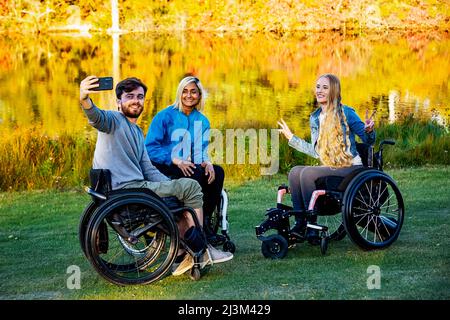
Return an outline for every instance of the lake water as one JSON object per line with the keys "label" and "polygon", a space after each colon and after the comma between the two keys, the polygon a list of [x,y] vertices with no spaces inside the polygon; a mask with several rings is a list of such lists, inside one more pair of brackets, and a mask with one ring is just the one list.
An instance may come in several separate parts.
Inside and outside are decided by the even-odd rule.
{"label": "lake water", "polygon": [[[64,132],[76,134],[88,130],[87,122],[79,106],[79,83],[86,75],[114,76],[115,82],[126,77],[136,76],[149,86],[144,113],[139,122],[145,133],[155,113],[173,102],[178,83],[185,74],[192,73],[199,77],[209,94],[205,111],[213,128],[276,128],[278,118],[284,119],[299,136],[309,135],[308,116],[315,108],[313,90],[317,76],[324,73],[334,73],[341,78],[343,103],[355,108],[363,119],[366,109],[378,111],[375,118],[378,124],[397,121],[409,113],[425,119],[432,118],[443,123],[450,123],[450,105],[450,41],[447,33],[425,34],[401,33],[352,37],[329,33],[302,35],[281,38],[259,34],[248,36],[193,34],[180,35],[125,34],[118,36],[76,36],[63,35],[28,37],[0,37],[0,132],[4,137],[16,130],[35,128],[42,134],[54,136]],[[95,103],[105,109],[115,109],[114,93],[110,91],[91,96]]]}

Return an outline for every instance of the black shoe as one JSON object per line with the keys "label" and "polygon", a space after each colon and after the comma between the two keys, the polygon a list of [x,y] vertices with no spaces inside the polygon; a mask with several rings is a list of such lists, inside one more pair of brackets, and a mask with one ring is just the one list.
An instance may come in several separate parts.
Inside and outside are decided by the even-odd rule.
{"label": "black shoe", "polygon": [[302,223],[298,223],[298,221],[290,231],[291,235],[295,236],[297,238],[304,238],[304,231],[305,229]]}
{"label": "black shoe", "polygon": [[319,245],[321,240],[319,235],[319,231],[317,229],[309,228],[308,229],[306,236],[308,242],[312,245]]}

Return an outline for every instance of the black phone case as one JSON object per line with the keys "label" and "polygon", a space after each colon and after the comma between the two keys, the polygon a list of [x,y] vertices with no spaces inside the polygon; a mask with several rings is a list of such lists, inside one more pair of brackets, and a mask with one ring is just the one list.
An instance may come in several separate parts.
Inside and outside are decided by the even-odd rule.
{"label": "black phone case", "polygon": [[94,91],[111,90],[112,90],[113,86],[113,78],[111,77],[101,77],[103,78],[98,78],[99,80],[99,87],[93,89]]}

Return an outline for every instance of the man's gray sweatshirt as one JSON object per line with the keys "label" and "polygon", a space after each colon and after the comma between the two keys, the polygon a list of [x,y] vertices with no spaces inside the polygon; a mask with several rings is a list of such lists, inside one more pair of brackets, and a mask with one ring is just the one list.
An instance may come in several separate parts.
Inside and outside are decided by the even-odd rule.
{"label": "man's gray sweatshirt", "polygon": [[93,164],[93,169],[109,169],[111,173],[112,185],[112,189],[119,189],[126,183],[133,181],[166,181],[171,180],[156,169],[151,162],[145,148],[143,131],[136,124],[129,121],[122,113],[115,111],[109,111],[101,110],[92,103],[92,109],[83,109],[89,120],[89,124],[98,130],[98,136],[94,155]]}

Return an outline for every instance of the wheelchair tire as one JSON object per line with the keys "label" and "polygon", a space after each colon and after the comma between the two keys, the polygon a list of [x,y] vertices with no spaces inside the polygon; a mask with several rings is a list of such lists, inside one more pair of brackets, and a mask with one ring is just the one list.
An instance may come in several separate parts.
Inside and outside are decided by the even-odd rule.
{"label": "wheelchair tire", "polygon": [[223,244],[223,251],[233,253],[234,255],[236,248],[236,247],[234,243],[232,241],[228,240]]}
{"label": "wheelchair tire", "polygon": [[[160,279],[169,271],[176,257],[179,243],[178,229],[167,206],[160,200],[139,192],[131,192],[127,194],[123,194],[109,199],[101,204],[94,212],[88,223],[85,238],[86,255],[96,271],[105,279],[115,284],[122,285],[148,284]],[[118,234],[113,225],[111,218],[117,211],[129,218],[123,224],[123,228],[138,239],[137,243],[131,243]],[[102,252],[97,245],[97,239],[103,225],[107,225],[108,239],[108,252]]]}
{"label": "wheelchair tire", "polygon": [[97,204],[95,202],[91,201],[86,207],[81,216],[79,224],[79,233],[78,231],[80,245],[83,252],[86,255],[85,238],[87,226],[89,221],[92,216],[92,215],[97,208]]}
{"label": "wheelchair tire", "polygon": [[287,253],[288,249],[288,243],[286,239],[282,236],[278,234],[268,236],[262,243],[261,250],[264,257],[272,259],[281,259],[285,257]]}
{"label": "wheelchair tire", "polygon": [[343,220],[346,231],[352,241],[364,250],[381,249],[390,246],[398,238],[404,219],[404,203],[401,193],[394,180],[389,176],[383,172],[375,170],[371,170],[360,173],[354,178],[345,191],[343,199]]}
{"label": "wheelchair tire", "polygon": [[328,241],[329,237],[325,236],[322,236],[320,243],[320,248],[322,255],[325,255],[327,251],[328,247]]}

